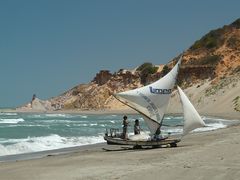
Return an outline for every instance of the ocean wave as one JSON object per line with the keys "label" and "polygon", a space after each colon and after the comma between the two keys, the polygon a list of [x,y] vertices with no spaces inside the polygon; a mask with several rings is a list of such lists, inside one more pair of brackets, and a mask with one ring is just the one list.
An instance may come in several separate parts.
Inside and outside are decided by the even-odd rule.
{"label": "ocean wave", "polygon": [[204,127],[195,129],[193,132],[197,132],[210,131],[218,129],[225,128],[228,126],[222,123],[210,123],[209,125],[208,123],[206,127]]}
{"label": "ocean wave", "polygon": [[62,119],[53,119],[49,120],[42,120],[39,122],[44,123],[61,123],[59,124],[64,123],[74,123],[74,121]]}
{"label": "ocean wave", "polygon": [[1,112],[0,115],[11,116],[15,116],[19,114],[16,113],[6,113],[8,112],[4,113],[6,112]]}
{"label": "ocean wave", "polygon": [[91,123],[93,124],[90,124],[90,126],[97,126],[99,124],[95,123]]}
{"label": "ocean wave", "polygon": [[56,117],[57,119],[57,117],[62,118],[70,118],[79,117],[83,119],[89,118],[88,117],[87,115],[83,115],[75,114],[77,115],[73,114],[45,114],[45,117],[49,117],[52,118]]}
{"label": "ocean wave", "polygon": [[170,129],[162,130],[163,134],[168,134],[169,133],[174,135],[178,134],[182,134],[183,130],[182,128],[174,128]]}
{"label": "ocean wave", "polygon": [[0,124],[16,124],[20,122],[23,122],[25,120],[23,118],[11,119],[2,119],[1,117],[0,122]]}
{"label": "ocean wave", "polygon": [[[85,136],[79,137],[62,137],[56,134],[55,134],[43,137],[31,137],[24,139],[16,139],[2,140],[0,146],[0,156],[25,153],[42,151],[49,150],[64,148],[71,147],[93,144],[99,143],[104,141],[102,136],[93,136],[83,137]],[[2,143],[8,143],[8,145],[3,145]]]}
{"label": "ocean wave", "polygon": [[168,120],[172,119],[172,117],[164,117],[164,120]]}
{"label": "ocean wave", "polygon": [[84,119],[88,118],[88,116],[84,115],[77,115],[80,117]]}
{"label": "ocean wave", "polygon": [[71,115],[65,114],[45,114],[46,117],[73,117]]}
{"label": "ocean wave", "polygon": [[30,118],[40,118],[44,117],[44,115],[36,114],[32,115],[27,116]]}

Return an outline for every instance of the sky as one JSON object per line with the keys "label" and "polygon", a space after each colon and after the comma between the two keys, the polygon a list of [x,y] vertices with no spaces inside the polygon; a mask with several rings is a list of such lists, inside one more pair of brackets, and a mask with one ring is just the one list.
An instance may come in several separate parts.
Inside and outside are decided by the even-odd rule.
{"label": "sky", "polygon": [[92,80],[98,71],[103,70],[117,71],[121,69],[132,69],[147,61],[157,65],[166,63],[188,48],[210,30],[218,28],[231,23],[240,17],[240,1],[234,0],[203,0],[199,1],[185,0],[171,0],[165,1],[155,0],[53,0],[0,0],[0,79],[1,83],[0,90],[0,107],[15,107],[29,102],[35,93],[41,100],[56,96],[81,83],[87,83]]}

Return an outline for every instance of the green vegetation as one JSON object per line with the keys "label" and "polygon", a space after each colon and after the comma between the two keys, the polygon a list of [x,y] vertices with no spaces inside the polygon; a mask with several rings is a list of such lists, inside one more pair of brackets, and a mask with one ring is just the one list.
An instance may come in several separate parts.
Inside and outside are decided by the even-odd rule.
{"label": "green vegetation", "polygon": [[223,39],[220,37],[222,37],[223,29],[216,29],[218,30],[213,30],[211,31],[200,39],[201,40],[197,40],[190,48],[191,50],[195,50],[200,48],[204,48],[208,49],[220,47],[223,43]]}
{"label": "green vegetation", "polygon": [[204,65],[215,66],[221,61],[222,57],[218,55],[208,55],[206,56],[201,58],[197,60],[195,59],[191,59],[189,63],[187,64],[192,65]]}
{"label": "green vegetation", "polygon": [[222,77],[220,81],[219,79],[219,82],[213,85],[205,91],[205,96],[208,96],[216,94],[216,93],[225,87],[231,88],[237,85],[235,83],[239,82],[238,81],[238,77],[232,78],[234,77]]}
{"label": "green vegetation", "polygon": [[[190,48],[191,50],[195,50],[199,49],[204,48],[209,50],[213,48],[217,48],[221,46],[224,42],[224,38],[223,36],[225,32],[228,32],[231,27],[235,28],[240,29],[240,18],[239,18],[231,24],[226,26],[223,26],[223,28],[221,28],[214,30],[211,31],[200,39],[201,40],[197,40]],[[231,44],[233,42],[234,39],[229,40],[232,41]]]}
{"label": "green vegetation", "polygon": [[231,36],[227,41],[227,46],[233,49],[237,48],[236,49],[240,46],[240,39],[236,36]]}
{"label": "green vegetation", "polygon": [[240,66],[237,66],[234,70],[233,72],[236,73],[240,72]]}
{"label": "green vegetation", "polygon": [[206,56],[200,59],[201,66],[202,65],[217,65],[218,62],[222,59],[221,56],[217,55],[214,55],[210,56]]}
{"label": "green vegetation", "polygon": [[239,29],[240,27],[240,18],[238,19],[231,24],[231,26],[236,28]]}
{"label": "green vegetation", "polygon": [[232,82],[231,79],[221,79],[220,82],[214,85],[206,90],[205,93],[206,96],[214,95],[215,94],[224,87],[227,86]]}
{"label": "green vegetation", "polygon": [[153,64],[148,62],[146,62],[144,63],[137,68],[137,71],[140,71],[142,73],[143,72],[147,74],[153,74],[157,72],[158,67],[153,66]]}
{"label": "green vegetation", "polygon": [[240,96],[237,96],[234,100],[233,98],[234,110],[239,111],[240,111]]}
{"label": "green vegetation", "polygon": [[152,74],[156,73],[158,69],[159,68],[152,65],[154,64],[147,62],[144,63],[137,68],[137,71],[141,72],[140,73],[141,83],[145,85],[147,80],[147,77]]}
{"label": "green vegetation", "polygon": [[162,75],[165,76],[171,69],[166,65],[165,64],[162,70]]}

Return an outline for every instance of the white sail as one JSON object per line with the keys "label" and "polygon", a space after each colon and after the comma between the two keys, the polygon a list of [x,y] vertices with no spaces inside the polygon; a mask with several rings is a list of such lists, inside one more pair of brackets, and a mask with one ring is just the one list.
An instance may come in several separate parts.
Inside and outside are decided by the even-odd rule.
{"label": "white sail", "polygon": [[178,87],[178,91],[180,96],[181,101],[184,113],[184,123],[183,132],[183,136],[190,132],[191,131],[195,129],[200,127],[204,127],[205,125],[204,121],[202,119],[194,107],[191,103],[190,101],[184,93],[180,87]]}
{"label": "white sail", "polygon": [[170,96],[173,88],[175,84],[181,61],[182,57],[181,56],[179,60],[177,63],[169,73],[162,78],[155,82],[146,86],[132,90],[116,94],[115,97],[125,104],[129,106],[137,111],[143,115],[144,115],[144,119],[148,126],[151,132],[151,133],[155,133],[158,128],[159,128],[165,112],[168,105]]}

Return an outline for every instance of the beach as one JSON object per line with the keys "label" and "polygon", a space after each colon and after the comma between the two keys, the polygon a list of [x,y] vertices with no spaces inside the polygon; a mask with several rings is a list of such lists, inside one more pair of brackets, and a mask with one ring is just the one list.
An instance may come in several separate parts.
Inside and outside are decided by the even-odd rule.
{"label": "beach", "polygon": [[214,131],[195,133],[189,135],[183,138],[176,148],[141,149],[137,150],[130,148],[123,148],[120,146],[110,146],[104,143],[76,148],[72,151],[67,151],[58,155],[55,153],[49,152],[43,157],[35,159],[11,161],[9,162],[1,162],[0,167],[0,179],[9,180],[35,180],[55,179],[62,180],[74,180],[87,179],[91,180],[104,179],[137,179],[141,180],[148,179],[165,179],[163,180],[180,179],[188,180],[197,179],[231,179],[238,179],[240,175],[240,146],[239,142],[240,136],[240,126],[236,125],[227,128]]}

